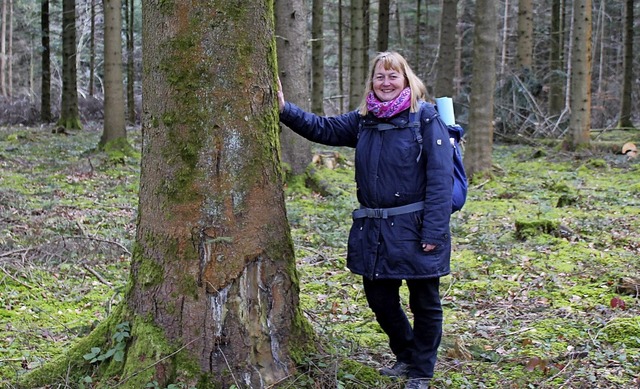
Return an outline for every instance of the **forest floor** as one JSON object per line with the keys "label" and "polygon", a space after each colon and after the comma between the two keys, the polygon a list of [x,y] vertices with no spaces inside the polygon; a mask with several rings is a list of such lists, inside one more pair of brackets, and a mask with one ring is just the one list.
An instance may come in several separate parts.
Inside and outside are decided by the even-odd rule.
{"label": "forest floor", "polygon": [[[452,216],[453,253],[451,275],[442,278],[441,289],[445,315],[444,338],[432,387],[439,388],[640,388],[640,179],[640,158],[597,152],[566,153],[546,146],[495,145],[493,180],[472,183],[466,208]],[[75,340],[88,334],[122,299],[129,272],[131,246],[135,238],[139,158],[110,156],[95,152],[101,131],[90,127],[70,135],[52,134],[49,128],[0,127],[0,388],[11,388],[12,380],[62,353]],[[401,388],[401,383],[381,379],[373,370],[393,361],[386,339],[367,306],[359,279],[345,268],[346,241],[351,211],[356,205],[351,151],[331,148],[324,155],[338,154],[338,165],[331,169],[318,165],[312,171],[326,191],[322,194],[307,189],[299,180],[287,186],[287,206],[300,276],[302,310],[326,346],[323,352],[310,356],[295,379],[278,387],[297,388]],[[137,151],[140,147],[140,129],[132,129],[128,134]],[[59,387],[91,387],[89,381]]]}

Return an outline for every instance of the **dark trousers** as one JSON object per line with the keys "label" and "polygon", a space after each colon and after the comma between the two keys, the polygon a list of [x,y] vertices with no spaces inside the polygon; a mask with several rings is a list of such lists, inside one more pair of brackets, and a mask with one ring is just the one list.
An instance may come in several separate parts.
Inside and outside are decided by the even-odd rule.
{"label": "dark trousers", "polygon": [[409,302],[411,311],[414,316],[414,323],[412,327],[400,303],[399,290],[403,280],[387,279],[371,280],[364,277],[363,282],[365,294],[369,305],[375,315],[378,322],[389,338],[389,345],[397,360],[411,365],[408,375],[412,378],[429,378],[433,377],[437,354],[437,350],[441,342],[443,316],[439,293],[439,278],[427,279],[414,279],[406,281],[409,291]]}

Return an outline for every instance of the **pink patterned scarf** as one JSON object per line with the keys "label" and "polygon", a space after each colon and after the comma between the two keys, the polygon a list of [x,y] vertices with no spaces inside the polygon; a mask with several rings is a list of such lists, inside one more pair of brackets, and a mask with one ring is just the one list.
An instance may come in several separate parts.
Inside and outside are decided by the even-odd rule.
{"label": "pink patterned scarf", "polygon": [[385,118],[392,117],[405,110],[411,106],[411,89],[406,86],[395,99],[388,101],[380,101],[372,90],[368,95],[366,101],[368,111],[372,112],[377,118]]}

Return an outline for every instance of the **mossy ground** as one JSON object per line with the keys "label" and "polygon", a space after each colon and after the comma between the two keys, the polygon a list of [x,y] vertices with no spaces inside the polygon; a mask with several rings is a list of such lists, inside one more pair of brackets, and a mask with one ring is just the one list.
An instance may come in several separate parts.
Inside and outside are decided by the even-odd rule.
{"label": "mossy ground", "polygon": [[[454,244],[451,275],[443,278],[441,290],[445,309],[445,332],[434,383],[437,388],[585,388],[624,388],[637,386],[640,378],[640,304],[637,296],[616,294],[619,278],[640,275],[640,207],[638,183],[640,161],[613,154],[574,154],[514,145],[497,145],[494,154],[494,180],[473,183],[465,209],[452,217]],[[116,161],[95,151],[101,132],[86,125],[84,131],[53,135],[49,128],[0,128],[0,386],[11,388],[13,379],[64,353],[74,341],[85,336],[112,311],[121,299],[128,278],[130,254],[134,240],[139,168],[137,155]],[[387,341],[366,304],[360,279],[345,268],[346,240],[351,220],[350,211],[357,206],[350,150],[337,150],[346,158],[330,173],[316,166],[315,172],[328,186],[340,188],[327,198],[307,190],[300,182],[292,182],[287,189],[287,209],[296,251],[303,311],[324,344],[301,361],[300,374],[279,387],[401,388],[401,383],[382,379],[374,370],[392,361]],[[556,230],[541,229],[521,237],[516,234],[516,221],[531,223],[550,220]],[[139,150],[139,129],[131,129],[129,137],[135,149]],[[611,306],[615,297],[625,302],[625,309]],[[560,197],[569,195],[573,201],[559,203]]]}

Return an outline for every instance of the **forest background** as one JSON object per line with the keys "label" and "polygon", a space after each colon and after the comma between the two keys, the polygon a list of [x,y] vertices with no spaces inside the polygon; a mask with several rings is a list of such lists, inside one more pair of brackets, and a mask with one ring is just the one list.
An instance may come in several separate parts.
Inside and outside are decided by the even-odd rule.
{"label": "forest background", "polygon": [[[636,19],[624,9],[634,2],[588,2],[594,16],[591,27],[589,138],[597,147],[571,153],[558,152],[548,140],[563,140],[571,133],[570,106],[574,2],[503,2],[497,4],[495,18],[495,87],[490,100],[494,109],[490,131],[498,142],[489,168],[494,180],[476,179],[468,208],[454,218],[458,266],[444,295],[451,310],[439,384],[447,387],[523,387],[532,383],[550,387],[625,387],[638,384],[638,354],[640,327],[637,303],[638,245],[637,162],[621,148],[638,140],[631,123],[638,120],[638,82],[632,71],[640,61],[640,56],[624,47],[630,36],[633,48]],[[50,113],[42,110],[45,84],[41,22],[45,2],[2,1],[2,61],[0,65],[2,140],[2,281],[8,288],[0,294],[4,305],[1,367],[9,379],[39,366],[92,327],[92,315],[102,318],[121,297],[134,234],[138,154],[89,156],[104,137],[107,73],[104,30],[107,19],[99,1],[75,1],[73,19],[77,34],[74,50],[78,123],[85,131],[61,139],[74,128],[64,118],[63,11],[58,3],[47,4],[50,30]],[[320,14],[322,39],[313,36],[301,50],[309,65],[303,66],[307,97],[300,102],[321,113],[336,114],[350,109],[360,92],[352,86],[354,57],[362,69],[373,52],[389,48],[404,53],[434,95],[453,96],[459,121],[473,133],[471,114],[474,32],[477,1],[357,2],[361,9],[336,1],[295,4],[307,9],[309,33]],[[348,150],[313,150],[317,164],[307,166],[312,154],[307,152],[301,167],[313,192],[291,180],[287,200],[301,276],[301,303],[308,319],[336,344],[337,354],[309,356],[306,375],[289,385],[371,387],[371,379],[383,388],[395,385],[363,374],[366,369],[349,365],[348,355],[374,366],[386,362],[384,338],[366,312],[356,280],[343,270],[344,244],[349,209],[355,207]],[[139,151],[142,65],[140,3],[126,1],[122,8],[122,59],[121,106],[127,113],[129,142]],[[361,47],[351,47],[356,22],[361,22]],[[453,34],[443,34],[445,16],[454,15]],[[436,84],[452,72],[450,84],[443,87]],[[322,55],[311,55],[319,40]],[[60,306],[48,306],[51,299],[65,302]],[[36,176],[41,180],[35,187],[28,182]],[[530,34],[519,30],[524,24],[530,26]],[[85,375],[84,384],[91,385],[92,375]],[[285,84],[296,81],[281,73]],[[454,53],[443,62],[446,48]],[[631,104],[627,112],[623,107],[626,98]],[[387,35],[380,33],[387,20]],[[444,12],[453,3],[455,12]],[[629,54],[632,66],[624,66]]]}

